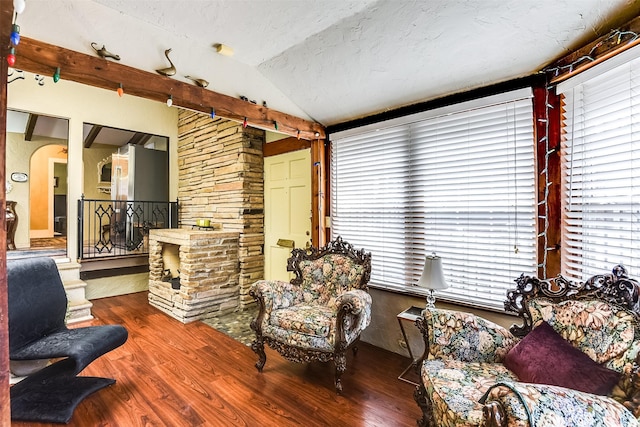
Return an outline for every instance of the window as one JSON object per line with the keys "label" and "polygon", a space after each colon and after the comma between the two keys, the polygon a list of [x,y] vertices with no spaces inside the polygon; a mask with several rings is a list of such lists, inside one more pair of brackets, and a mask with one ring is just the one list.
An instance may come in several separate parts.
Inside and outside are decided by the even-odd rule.
{"label": "window", "polygon": [[489,308],[502,310],[507,291],[521,273],[533,274],[536,270],[536,217],[533,118],[531,90],[527,88],[388,121],[331,135],[332,144],[331,165],[332,234],[341,236],[352,244],[372,252],[372,269],[371,286],[401,291],[425,292],[415,286],[422,272],[425,256],[434,252],[441,257],[449,289],[438,292],[438,298]]}
{"label": "window", "polygon": [[593,68],[558,86],[557,91],[563,95],[564,111],[563,123],[562,162],[563,192],[562,199],[563,231],[562,275],[582,281],[593,275],[609,271],[617,264],[622,263],[631,274],[638,275],[640,271],[640,222],[640,71],[640,50],[632,49],[602,64]]}

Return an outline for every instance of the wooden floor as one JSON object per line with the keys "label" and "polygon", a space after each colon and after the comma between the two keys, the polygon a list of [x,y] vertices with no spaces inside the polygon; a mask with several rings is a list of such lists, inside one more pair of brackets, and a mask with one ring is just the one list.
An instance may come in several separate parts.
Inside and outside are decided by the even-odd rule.
{"label": "wooden floor", "polygon": [[66,249],[67,244],[67,240],[66,235],[62,237],[44,238],[34,238],[30,239],[30,249],[38,249],[42,248],[51,249]]}
{"label": "wooden floor", "polygon": [[[409,359],[364,343],[360,344],[360,350],[355,357],[349,352],[346,372],[343,376],[344,395],[336,395],[333,383],[333,363],[298,364],[287,361],[271,350],[267,349],[267,360],[263,373],[259,373],[254,366],[257,357],[250,348],[199,321],[184,325],[152,307],[147,303],[147,292],[95,300],[93,310],[96,320],[82,324],[122,324],[129,332],[129,339],[123,346],[97,359],[81,374],[116,378],[116,384],[91,395],[77,407],[69,426],[285,426],[414,426],[421,413],[413,398],[414,385],[397,380],[397,376],[407,365]],[[48,424],[13,422],[12,426],[43,426]]]}

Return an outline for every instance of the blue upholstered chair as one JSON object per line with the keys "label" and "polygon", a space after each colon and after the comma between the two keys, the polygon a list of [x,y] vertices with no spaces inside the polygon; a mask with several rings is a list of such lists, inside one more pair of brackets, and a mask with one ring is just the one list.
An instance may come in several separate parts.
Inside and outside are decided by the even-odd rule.
{"label": "blue upholstered chair", "polygon": [[55,262],[50,258],[27,258],[7,261],[9,329],[9,355],[11,361],[54,359],[55,362],[25,378],[10,388],[11,416],[13,420],[65,423],[70,420],[77,405],[89,394],[114,383],[115,379],[77,376],[83,369],[98,357],[120,346],[127,340],[128,334],[124,327],[117,325],[82,327],[71,329],[66,327],[67,300],[66,293]]}

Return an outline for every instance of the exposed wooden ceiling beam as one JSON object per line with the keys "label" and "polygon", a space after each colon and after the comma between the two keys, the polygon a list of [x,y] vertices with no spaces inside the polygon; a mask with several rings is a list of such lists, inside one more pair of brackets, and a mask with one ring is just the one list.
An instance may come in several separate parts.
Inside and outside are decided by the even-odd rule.
{"label": "exposed wooden ceiling beam", "polygon": [[100,125],[93,125],[87,136],[84,141],[84,148],[90,148],[95,141],[95,140],[102,129],[104,127]]}
{"label": "exposed wooden ceiling beam", "polygon": [[31,141],[33,137],[34,130],[38,120],[39,116],[39,115],[30,113],[28,116],[28,118],[25,133],[25,140],[27,141]]}
{"label": "exposed wooden ceiling beam", "polygon": [[622,26],[597,39],[577,50],[563,57],[544,69],[549,78],[550,83],[559,83],[608,59],[622,52],[640,44],[640,39],[637,35],[640,31],[640,17],[636,17]]}
{"label": "exposed wooden ceiling beam", "polygon": [[263,156],[266,157],[277,155],[289,152],[303,149],[307,149],[311,147],[311,143],[308,141],[299,140],[296,138],[291,137],[264,144],[263,149]]}
{"label": "exposed wooden ceiling beam", "polygon": [[69,50],[22,36],[17,54],[15,68],[43,75],[53,75],[58,66],[61,70],[61,78],[67,80],[115,91],[121,83],[126,94],[163,102],[172,94],[173,105],[209,114],[213,108],[217,116],[240,122],[247,120],[247,124],[253,127],[275,131],[277,121],[278,132],[308,140],[325,139],[325,128],[321,124],[296,117],[191,84],[117,63],[104,59]]}
{"label": "exposed wooden ceiling beam", "polygon": [[126,144],[143,145],[153,136],[151,134],[136,132],[130,139]]}

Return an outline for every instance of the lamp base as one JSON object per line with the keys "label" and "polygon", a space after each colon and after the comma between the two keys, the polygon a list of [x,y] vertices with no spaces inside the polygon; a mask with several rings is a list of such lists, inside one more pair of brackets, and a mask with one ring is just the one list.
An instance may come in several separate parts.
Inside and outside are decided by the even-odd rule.
{"label": "lamp base", "polygon": [[434,291],[431,289],[429,289],[429,294],[427,295],[426,302],[426,309],[435,309],[435,300]]}

